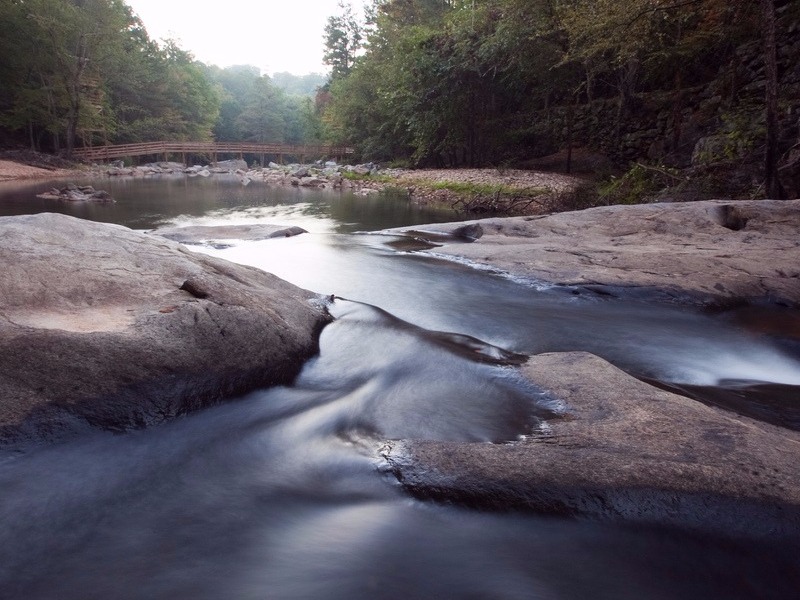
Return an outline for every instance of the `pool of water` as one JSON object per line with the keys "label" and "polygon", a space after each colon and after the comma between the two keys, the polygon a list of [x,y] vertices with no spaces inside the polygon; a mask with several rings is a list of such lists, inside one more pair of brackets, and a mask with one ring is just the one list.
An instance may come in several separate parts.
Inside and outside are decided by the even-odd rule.
{"label": "pool of water", "polygon": [[[366,197],[330,190],[321,190],[299,187],[270,186],[257,182],[244,186],[233,176],[218,175],[208,178],[179,175],[162,175],[142,178],[115,178],[60,181],[0,182],[0,216],[49,212],[65,214],[94,221],[120,224],[135,229],[147,230],[169,223],[189,223],[198,224],[223,220],[229,223],[290,223],[316,232],[329,231],[344,233],[360,230],[376,230],[391,227],[398,223],[405,225],[457,220],[457,214],[452,210],[423,208],[412,205],[400,193]],[[109,191],[116,203],[67,202],[41,199],[36,196],[53,188],[60,188],[71,182]]]}
{"label": "pool of water", "polygon": [[[730,537],[663,527],[632,526],[519,514],[492,514],[412,500],[382,468],[379,450],[386,439],[446,440],[473,443],[505,443],[535,430],[562,407],[513,368],[522,355],[548,351],[588,350],[637,375],[684,391],[709,390],[725,395],[726,386],[777,386],[794,394],[800,384],[800,363],[791,342],[744,321],[690,310],[601,297],[511,277],[438,257],[433,252],[398,252],[392,238],[374,230],[458,218],[452,212],[416,210],[400,197],[357,197],[349,194],[240,185],[235,179],[158,178],[93,182],[118,197],[116,205],[67,205],[31,199],[31,191],[52,183],[0,187],[0,215],[55,211],[147,230],[162,225],[270,222],[304,227],[310,234],[258,242],[230,240],[193,249],[265,269],[308,289],[338,297],[330,308],[336,320],[322,332],[320,355],[308,362],[293,386],[263,390],[163,426],[124,435],[102,433],[0,462],[0,598],[403,598],[791,598],[800,587],[799,540]],[[780,408],[772,417],[788,420]]]}

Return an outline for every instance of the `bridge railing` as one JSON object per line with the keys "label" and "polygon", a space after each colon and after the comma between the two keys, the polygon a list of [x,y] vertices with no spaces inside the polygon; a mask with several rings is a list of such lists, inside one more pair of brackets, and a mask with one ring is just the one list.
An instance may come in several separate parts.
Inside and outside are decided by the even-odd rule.
{"label": "bridge railing", "polygon": [[125,157],[178,154],[184,155],[193,154],[208,154],[216,157],[217,154],[239,154],[288,155],[303,157],[341,157],[355,153],[353,148],[342,146],[320,145],[298,145],[271,143],[264,144],[243,142],[178,142],[159,141],[152,142],[77,148],[73,151],[74,156],[86,160],[106,160]]}

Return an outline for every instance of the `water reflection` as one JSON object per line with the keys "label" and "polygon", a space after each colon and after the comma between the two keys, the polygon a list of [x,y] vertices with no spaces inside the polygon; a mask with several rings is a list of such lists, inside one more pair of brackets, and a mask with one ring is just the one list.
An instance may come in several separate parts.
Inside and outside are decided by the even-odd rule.
{"label": "water reflection", "polygon": [[63,187],[67,181],[8,182],[0,184],[0,216],[46,212],[62,213],[95,221],[121,224],[136,229],[150,229],[170,223],[203,222],[207,224],[222,222],[229,224],[260,222],[297,225],[312,231],[330,231],[345,233],[361,230],[373,230],[402,225],[449,221],[458,218],[454,211],[416,207],[409,203],[404,195],[390,192],[363,197],[346,192],[286,186],[270,186],[256,181],[244,187],[235,176],[217,175],[207,178],[178,175],[160,175],[154,177],[75,180],[78,185],[89,185],[109,191],[117,202],[112,204],[74,203],[37,199],[35,195],[56,187]]}

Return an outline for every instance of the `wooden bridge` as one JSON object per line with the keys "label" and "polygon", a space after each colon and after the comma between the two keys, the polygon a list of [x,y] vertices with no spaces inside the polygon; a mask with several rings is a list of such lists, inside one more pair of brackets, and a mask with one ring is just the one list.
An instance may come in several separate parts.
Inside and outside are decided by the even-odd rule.
{"label": "wooden bridge", "polygon": [[98,161],[141,156],[154,156],[167,161],[170,155],[181,155],[182,161],[185,165],[187,156],[206,156],[216,163],[218,155],[237,155],[240,159],[245,154],[259,155],[263,166],[265,156],[276,157],[278,162],[282,162],[285,155],[294,157],[305,163],[306,158],[335,158],[339,160],[355,151],[352,147],[321,145],[294,145],[274,143],[265,144],[242,142],[175,142],[159,141],[153,142],[78,148],[73,149],[73,157],[89,161]]}

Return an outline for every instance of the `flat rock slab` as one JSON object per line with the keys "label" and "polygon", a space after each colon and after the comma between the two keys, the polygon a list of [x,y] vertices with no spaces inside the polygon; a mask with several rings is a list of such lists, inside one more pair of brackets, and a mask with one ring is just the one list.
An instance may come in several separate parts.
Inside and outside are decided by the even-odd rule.
{"label": "flat rock slab", "polygon": [[190,252],[177,243],[118,226],[91,222],[55,214],[0,218],[0,443],[0,448],[18,447],[28,441],[55,439],[89,426],[120,431],[154,424],[262,386],[291,383],[306,359],[317,352],[319,331],[330,318],[318,297],[260,270]]}
{"label": "flat rock slab", "polygon": [[[438,254],[458,256],[500,268],[512,273],[551,283],[587,287],[613,295],[616,288],[644,288],[657,290],[678,301],[725,305],[743,300],[756,300],[800,306],[800,201],[764,201],[713,201],[601,207],[540,217],[499,218],[479,220],[484,235],[472,244],[454,244],[435,249]],[[426,230],[445,234],[463,226],[464,222],[426,226]]]}
{"label": "flat rock slab", "polygon": [[201,244],[216,240],[222,240],[231,239],[256,241],[265,239],[290,237],[308,232],[298,226],[290,226],[263,224],[248,224],[246,225],[195,226],[162,228],[154,230],[150,233],[185,244]]}
{"label": "flat rock slab", "polygon": [[538,434],[509,444],[462,443],[408,440],[388,442],[381,451],[388,466],[405,488],[418,497],[495,510],[521,509],[544,514],[579,516],[644,523],[671,524],[732,534],[765,535],[797,534],[800,529],[800,433],[732,414],[656,388],[634,379],[593,354],[579,352],[544,354],[532,357],[522,372],[566,407],[563,417],[548,421]]}

